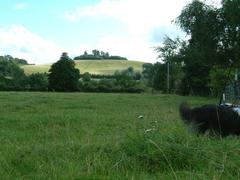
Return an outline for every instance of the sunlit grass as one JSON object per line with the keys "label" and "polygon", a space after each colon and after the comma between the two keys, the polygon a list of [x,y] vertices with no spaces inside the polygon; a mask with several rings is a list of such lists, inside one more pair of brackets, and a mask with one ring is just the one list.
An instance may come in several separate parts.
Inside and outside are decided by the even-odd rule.
{"label": "sunlit grass", "polygon": [[[142,66],[144,63],[145,62],[135,61],[115,60],[77,60],[79,61],[75,61],[77,69],[78,68],[79,68],[81,73],[88,72],[92,74],[112,74],[117,70],[123,70],[128,68],[129,67],[133,67],[135,71],[142,71]],[[30,74],[39,72],[40,73],[48,72],[48,71],[50,68],[51,64],[45,64],[43,65],[30,65],[22,66],[26,74]]]}

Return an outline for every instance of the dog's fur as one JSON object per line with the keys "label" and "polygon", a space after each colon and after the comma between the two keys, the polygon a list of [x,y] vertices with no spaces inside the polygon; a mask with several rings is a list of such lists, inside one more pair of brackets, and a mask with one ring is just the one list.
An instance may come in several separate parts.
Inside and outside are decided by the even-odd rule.
{"label": "dog's fur", "polygon": [[205,105],[201,107],[191,108],[190,107],[187,103],[182,103],[179,108],[180,115],[182,119],[186,124],[190,125],[193,130],[199,133],[212,132],[216,134],[218,134],[222,136],[235,135],[240,135],[240,117],[237,112],[233,110],[234,109],[230,106],[218,105]]}

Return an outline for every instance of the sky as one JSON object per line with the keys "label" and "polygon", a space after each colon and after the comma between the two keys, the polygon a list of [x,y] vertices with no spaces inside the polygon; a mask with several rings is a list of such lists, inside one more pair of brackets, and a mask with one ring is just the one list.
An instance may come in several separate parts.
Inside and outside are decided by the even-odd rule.
{"label": "sky", "polygon": [[[160,45],[166,35],[172,38],[179,37],[183,37],[186,35],[173,22],[180,13],[183,7],[191,1],[189,0],[40,0],[13,0],[9,1],[5,0],[0,0],[0,55],[12,55],[10,56],[26,59],[29,63],[42,64],[56,62],[60,57],[62,52],[67,52],[71,58],[81,55],[86,50],[89,54],[94,49],[96,49],[108,52],[112,55],[120,55],[129,59],[153,63],[157,61],[157,55],[153,48]],[[214,3],[219,0],[212,0]]]}

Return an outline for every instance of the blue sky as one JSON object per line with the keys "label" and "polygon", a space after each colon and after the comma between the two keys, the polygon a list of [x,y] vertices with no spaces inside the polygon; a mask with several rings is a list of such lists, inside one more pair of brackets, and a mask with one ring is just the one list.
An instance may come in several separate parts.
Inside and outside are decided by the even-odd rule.
{"label": "blue sky", "polygon": [[137,60],[149,62],[155,62],[157,56],[152,47],[160,45],[165,35],[169,35],[170,37],[185,36],[171,21],[178,16],[181,10],[188,1],[186,0],[89,0],[24,0],[20,1],[16,0],[6,1],[8,0],[1,0],[0,5],[0,55],[10,54],[12,56],[26,59],[31,63],[41,64],[54,62],[58,60],[62,52],[65,51],[72,57],[82,54],[86,49],[89,53],[93,49],[97,49],[107,51],[113,55],[121,55],[133,60]]}

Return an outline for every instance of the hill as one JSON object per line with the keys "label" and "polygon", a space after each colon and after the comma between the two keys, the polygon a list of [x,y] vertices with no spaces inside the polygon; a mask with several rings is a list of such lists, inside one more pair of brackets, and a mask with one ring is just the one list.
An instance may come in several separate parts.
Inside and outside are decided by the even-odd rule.
{"label": "hill", "polygon": [[[75,63],[76,63],[76,67],[79,68],[81,73],[88,72],[92,74],[112,74],[117,70],[121,70],[125,69],[129,67],[133,67],[135,71],[142,71],[142,66],[145,62],[136,61],[116,60],[76,60]],[[49,69],[52,64],[46,64],[42,65],[26,65],[22,66],[26,74],[30,74],[39,72],[40,73],[48,72]]]}

